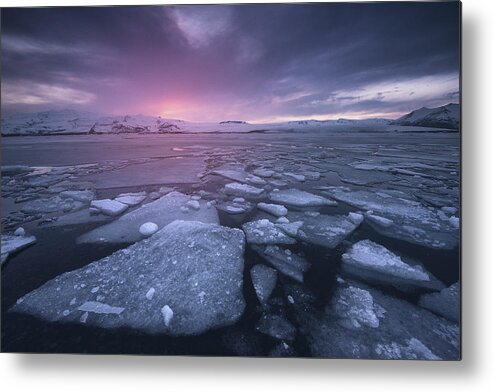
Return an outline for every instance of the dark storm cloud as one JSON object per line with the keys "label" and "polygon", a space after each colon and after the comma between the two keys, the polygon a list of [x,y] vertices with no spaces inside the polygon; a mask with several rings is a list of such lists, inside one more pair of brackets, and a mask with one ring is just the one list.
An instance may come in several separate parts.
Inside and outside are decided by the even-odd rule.
{"label": "dark storm cloud", "polygon": [[2,110],[26,110],[73,106],[97,111],[160,114],[197,120],[219,120],[232,117],[250,120],[310,117],[394,115],[425,105],[437,105],[457,100],[459,63],[459,4],[455,2],[434,3],[380,3],[285,5],[94,7],[19,9],[2,9]]}

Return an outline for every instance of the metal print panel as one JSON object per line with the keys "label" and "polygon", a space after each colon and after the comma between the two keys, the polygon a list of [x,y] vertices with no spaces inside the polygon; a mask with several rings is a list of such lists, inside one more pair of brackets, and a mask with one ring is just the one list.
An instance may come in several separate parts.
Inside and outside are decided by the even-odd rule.
{"label": "metal print panel", "polygon": [[1,171],[2,352],[10,352],[446,360],[460,360],[460,2],[400,2],[27,8],[1,9],[2,112]]}

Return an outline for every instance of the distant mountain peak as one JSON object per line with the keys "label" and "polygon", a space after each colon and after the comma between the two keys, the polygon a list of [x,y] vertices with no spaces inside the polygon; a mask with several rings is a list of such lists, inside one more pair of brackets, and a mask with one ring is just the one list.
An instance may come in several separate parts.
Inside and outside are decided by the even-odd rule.
{"label": "distant mountain peak", "polygon": [[413,111],[403,116],[392,122],[392,124],[407,126],[415,126],[450,129],[458,129],[460,122],[460,109],[459,104],[453,103],[449,103],[449,104],[434,108],[423,107]]}

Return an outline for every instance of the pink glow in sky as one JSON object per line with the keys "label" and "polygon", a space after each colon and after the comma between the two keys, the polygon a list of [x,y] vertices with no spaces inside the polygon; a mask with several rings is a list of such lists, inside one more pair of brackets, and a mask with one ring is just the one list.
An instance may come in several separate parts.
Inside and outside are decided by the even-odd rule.
{"label": "pink glow in sky", "polygon": [[111,114],[145,114],[196,121],[246,120],[252,122],[265,122],[302,119],[368,118],[381,117],[393,118],[422,106],[438,106],[459,100],[459,4],[451,2],[431,3],[393,3],[215,6],[169,6],[2,9],[2,113],[69,108]]}

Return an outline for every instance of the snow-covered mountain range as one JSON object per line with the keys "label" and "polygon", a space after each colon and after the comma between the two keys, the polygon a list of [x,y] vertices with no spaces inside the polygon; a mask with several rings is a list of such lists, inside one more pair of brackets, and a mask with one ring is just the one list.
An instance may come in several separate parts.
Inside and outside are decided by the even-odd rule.
{"label": "snow-covered mountain range", "polygon": [[392,122],[394,124],[406,126],[415,126],[452,129],[458,129],[460,122],[460,109],[458,104],[449,103],[450,104],[436,108],[428,108],[424,107],[407,114]]}
{"label": "snow-covered mountain range", "polygon": [[282,122],[263,124],[252,124],[237,120],[222,121],[218,123],[206,122],[200,123],[174,119],[163,118],[159,116],[133,115],[117,116],[91,112],[77,111],[69,109],[31,113],[18,113],[2,117],[1,126],[1,135],[36,135],[59,134],[88,134],[131,133],[145,134],[150,133],[199,133],[252,132],[290,130],[328,130],[347,129],[348,125],[360,129],[367,127],[375,128],[380,126],[382,131],[393,125],[455,129],[459,128],[459,104],[450,104],[445,106],[433,109],[423,108],[412,112],[396,120],[390,120],[381,118],[360,120],[345,119],[318,121],[320,120],[306,120]]}

